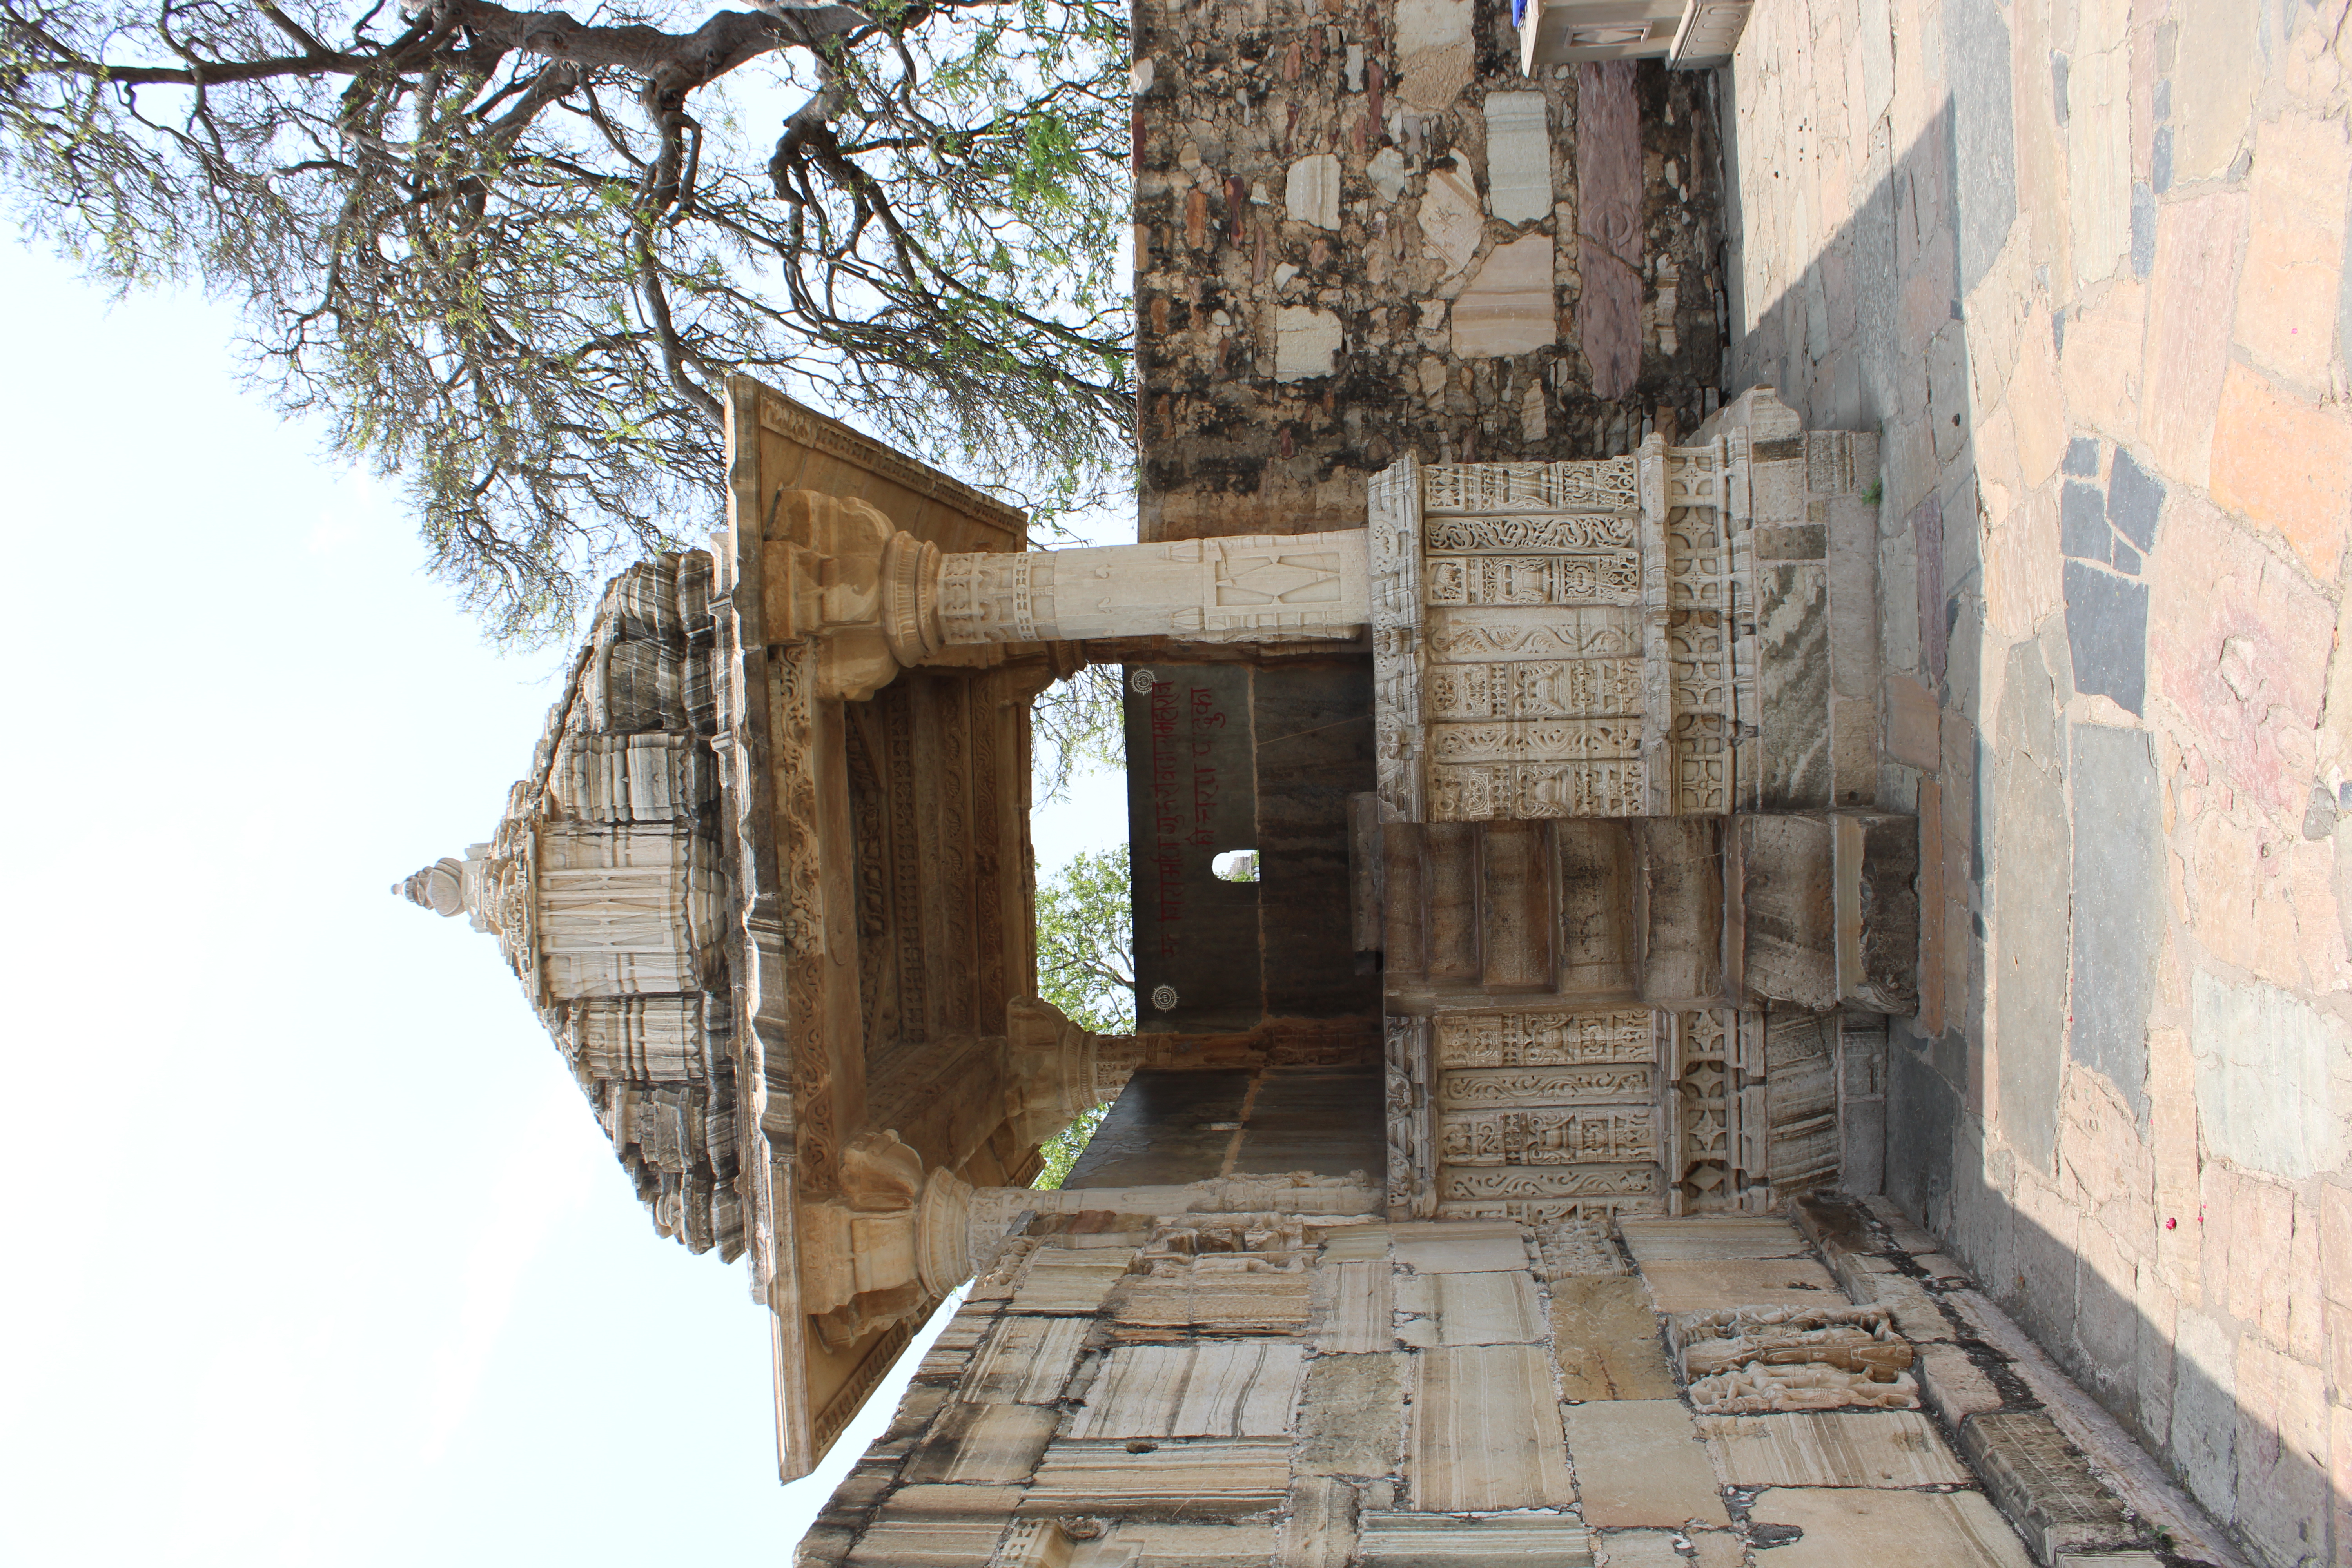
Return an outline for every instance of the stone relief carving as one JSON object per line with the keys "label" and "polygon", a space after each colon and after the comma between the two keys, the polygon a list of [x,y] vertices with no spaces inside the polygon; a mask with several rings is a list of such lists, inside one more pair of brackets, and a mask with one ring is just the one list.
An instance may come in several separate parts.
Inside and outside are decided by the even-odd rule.
{"label": "stone relief carving", "polygon": [[1743,1414],[1858,1406],[1894,1409],[1917,1408],[1919,1391],[1910,1373],[1916,1354],[1913,1345],[1895,1334],[1885,1308],[1744,1308],[1676,1316],[1670,1327],[1670,1340],[1689,1385],[1693,1405],[1704,1414]]}
{"label": "stone relief carving", "polygon": [[1393,1016],[1386,1019],[1384,1068],[1389,1144],[1387,1165],[1387,1205],[1391,1217],[1428,1217],[1436,1197],[1430,1180],[1439,1157],[1434,1147],[1430,1083],[1430,1020],[1424,1017]]}
{"label": "stone relief carving", "polygon": [[1744,433],[1703,446],[1670,448],[1654,437],[1637,454],[1600,463],[1396,465],[1370,486],[1368,514],[1373,556],[1375,658],[1384,800],[1414,819],[1477,820],[1728,813],[1754,766],[1756,654],[1749,546],[1733,492],[1747,471]]}
{"label": "stone relief carving", "polygon": [[1426,523],[1425,548],[1433,555],[1481,552],[1550,552],[1617,553],[1637,548],[1636,531],[1631,516],[1605,513],[1586,513],[1558,516],[1461,517],[1434,518]]}
{"label": "stone relief carving", "polygon": [[1423,487],[1420,465],[1411,458],[1372,477],[1368,484],[1367,528],[1375,705],[1376,786],[1382,801],[1407,819],[1419,820],[1423,811],[1421,670],[1423,600],[1419,589],[1422,571],[1421,517]]}
{"label": "stone relief carving", "polygon": [[1577,555],[1556,555],[1428,557],[1425,594],[1430,605],[1633,605],[1639,602],[1640,557],[1631,549]]}
{"label": "stone relief carving", "polygon": [[1442,1196],[1448,1201],[1492,1201],[1516,1199],[1618,1197],[1655,1199],[1660,1180],[1654,1165],[1579,1164],[1557,1168],[1512,1166],[1496,1170],[1447,1166],[1441,1183]]}
{"label": "stone relief carving", "polygon": [[1743,1415],[1858,1407],[1901,1410],[1918,1409],[1918,1389],[1915,1379],[1906,1372],[1884,1382],[1865,1373],[1819,1364],[1751,1364],[1691,1381],[1687,1393],[1694,1409],[1700,1414]]}
{"label": "stone relief carving", "polygon": [[1634,457],[1629,455],[1606,459],[1538,463],[1441,464],[1426,466],[1424,486],[1427,508],[1432,514],[1526,510],[1633,510],[1638,505]]}
{"label": "stone relief carving", "polygon": [[1654,1107],[1628,1105],[1589,1108],[1540,1108],[1515,1110],[1442,1113],[1437,1129],[1440,1158],[1449,1165],[1554,1165],[1654,1162],[1659,1156],[1658,1112]]}
{"label": "stone relief carving", "polygon": [[1650,1008],[1623,1008],[1599,1012],[1557,1013],[1470,1013],[1444,1015],[1437,1023],[1439,1065],[1445,1068],[1564,1065],[1600,1062],[1649,1063],[1655,1059],[1655,1016]]}
{"label": "stone relief carving", "polygon": [[1441,1080],[1440,1103],[1448,1109],[1511,1104],[1612,1104],[1651,1098],[1654,1089],[1654,1072],[1647,1066],[1602,1065],[1540,1069],[1468,1069],[1445,1071]]}
{"label": "stone relief carving", "polygon": [[1688,1010],[1671,1013],[1667,1060],[1672,1087],[1665,1099],[1674,1153],[1670,1212],[1760,1211],[1770,1205],[1766,1151],[1769,1132],[1763,1085],[1766,1068],[1762,1015],[1725,1010]]}
{"label": "stone relief carving", "polygon": [[[1499,1011],[1443,1014],[1433,1028],[1434,1186],[1440,1213],[1455,1217],[1558,1218],[1623,1212],[1752,1211],[1770,1205],[1762,1015],[1725,1010],[1619,1007],[1570,1012]],[[1391,1136],[1398,1150],[1416,1146],[1391,1115]]]}

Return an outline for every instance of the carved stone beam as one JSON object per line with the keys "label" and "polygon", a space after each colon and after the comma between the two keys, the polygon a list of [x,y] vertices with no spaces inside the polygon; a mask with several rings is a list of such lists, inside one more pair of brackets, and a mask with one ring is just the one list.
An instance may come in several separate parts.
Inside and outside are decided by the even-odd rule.
{"label": "carved stone beam", "polygon": [[1008,1003],[1006,1029],[1008,1116],[1024,1143],[1041,1143],[1086,1111],[1113,1101],[1138,1068],[1191,1070],[1252,1069],[1266,1066],[1349,1067],[1375,1065],[1380,1058],[1380,1023],[1375,1017],[1270,1019],[1242,1034],[1191,1035],[1159,1032],[1129,1036],[1099,1035],[1085,1030],[1042,1000],[1023,997]]}

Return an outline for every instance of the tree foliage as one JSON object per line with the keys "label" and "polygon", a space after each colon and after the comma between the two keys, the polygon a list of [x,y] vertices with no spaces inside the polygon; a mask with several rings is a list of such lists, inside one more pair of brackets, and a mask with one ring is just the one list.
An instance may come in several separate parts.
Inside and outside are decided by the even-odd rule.
{"label": "tree foliage", "polygon": [[1131,410],[1128,306],[1117,258],[1128,216],[1127,22],[1117,0],[878,0],[863,8],[799,0],[702,14],[687,0],[617,0],[589,20],[468,0],[0,0],[0,186],[28,232],[51,237],[113,286],[191,278],[244,307],[249,372],[289,409],[320,413],[339,449],[400,474],[413,492],[436,571],[506,637],[560,630],[606,559],[675,542],[680,521],[707,521],[720,473],[720,377],[740,366],[1048,512],[1123,476]]}
{"label": "tree foliage", "polygon": [[1037,994],[1073,1021],[1096,1033],[1129,1035],[1134,1028],[1131,888],[1128,847],[1122,843],[1107,851],[1081,852],[1036,890]]}
{"label": "tree foliage", "polygon": [[1031,705],[1031,718],[1035,772],[1032,795],[1038,805],[1065,800],[1076,775],[1096,767],[1123,772],[1125,765],[1124,714],[1119,669],[1115,666],[1088,664],[1080,668],[1074,675],[1047,688]]}
{"label": "tree foliage", "polygon": [[[1080,853],[1037,890],[1036,903],[1038,994],[1073,1021],[1097,1033],[1128,1034],[1134,1028],[1129,862],[1126,845],[1107,851]],[[1034,1186],[1057,1188],[1103,1120],[1104,1107],[1082,1114],[1040,1149],[1045,1163]]]}

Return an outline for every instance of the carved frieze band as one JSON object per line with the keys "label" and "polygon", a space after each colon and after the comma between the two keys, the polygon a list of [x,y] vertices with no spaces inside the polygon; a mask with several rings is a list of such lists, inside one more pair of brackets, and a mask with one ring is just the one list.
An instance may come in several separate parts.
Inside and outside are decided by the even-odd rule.
{"label": "carved frieze band", "polygon": [[1382,797],[1411,816],[1444,820],[1724,814],[1735,806],[1738,777],[1753,769],[1755,647],[1748,542],[1726,506],[1746,489],[1744,441],[1672,449],[1654,438],[1640,453],[1597,463],[1396,466],[1374,479],[1369,498]]}
{"label": "carved frieze band", "polygon": [[784,987],[789,1016],[790,1096],[795,1127],[798,1184],[803,1194],[815,1195],[834,1191],[839,1150],[829,1065],[823,1031],[824,896],[815,777],[813,647],[802,645],[772,650],[768,660],[773,815],[785,907],[781,922],[787,947]]}
{"label": "carved frieze band", "polygon": [[1438,1020],[1438,1064],[1445,1069],[1600,1063],[1652,1063],[1655,1058],[1654,1011],[1645,1007],[1577,1013],[1487,1013],[1446,1015]]}
{"label": "carved frieze band", "polygon": [[1426,508],[1431,514],[1584,510],[1633,510],[1638,505],[1634,457],[1628,455],[1612,458],[1547,463],[1433,464],[1424,468]]}
{"label": "carved frieze band", "polygon": [[[1401,1093],[1392,1077],[1392,1159],[1427,1152],[1437,1213],[1450,1216],[1549,1220],[1621,1212],[1715,1212],[1761,1209],[1770,1202],[1762,1014],[1622,1007],[1570,1012],[1500,1011],[1441,1015],[1434,1022],[1428,1092],[1407,1072]],[[1410,1047],[1397,1049],[1401,1024],[1429,1027],[1426,1020],[1391,1020],[1392,1063],[1410,1062]],[[1397,1107],[1429,1112],[1427,1121],[1399,1121]]]}

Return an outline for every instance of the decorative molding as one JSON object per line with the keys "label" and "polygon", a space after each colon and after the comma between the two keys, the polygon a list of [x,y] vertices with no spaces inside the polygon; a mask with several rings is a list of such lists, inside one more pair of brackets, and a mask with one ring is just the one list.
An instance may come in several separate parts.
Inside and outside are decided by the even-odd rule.
{"label": "decorative molding", "polygon": [[1433,1138],[1433,1110],[1430,1090],[1431,1021],[1424,1016],[1392,1016],[1384,1024],[1384,1068],[1388,1145],[1386,1203],[1391,1218],[1426,1218],[1433,1211],[1438,1155]]}
{"label": "decorative molding", "polygon": [[1630,455],[1612,458],[1541,463],[1433,464],[1425,467],[1423,491],[1429,514],[1589,510],[1630,512],[1638,505],[1634,458]]}
{"label": "decorative molding", "polygon": [[927,498],[934,499],[999,527],[1017,540],[1026,533],[1027,514],[910,458],[772,389],[760,386],[756,391],[759,426],[810,449],[832,456]]}
{"label": "decorative molding", "polygon": [[1367,498],[1367,540],[1374,684],[1376,787],[1382,801],[1404,820],[1421,821],[1423,808],[1423,717],[1421,708],[1423,628],[1421,516],[1423,486],[1419,464],[1409,458],[1370,479]]}
{"label": "decorative molding", "polygon": [[823,1454],[860,1411],[867,1396],[877,1387],[929,1311],[928,1303],[919,1314],[891,1323],[863,1356],[846,1382],[812,1419],[812,1437],[815,1454]]}

